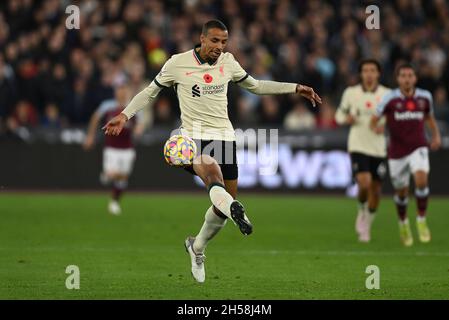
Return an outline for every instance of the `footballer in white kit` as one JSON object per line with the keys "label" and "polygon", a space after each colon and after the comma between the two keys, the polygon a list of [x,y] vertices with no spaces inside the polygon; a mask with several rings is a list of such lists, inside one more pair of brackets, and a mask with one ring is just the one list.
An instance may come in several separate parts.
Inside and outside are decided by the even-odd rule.
{"label": "footballer in white kit", "polygon": [[204,24],[200,38],[201,43],[191,50],[183,53],[173,55],[165,64],[159,73],[147,88],[137,94],[121,114],[113,119],[104,127],[106,135],[116,135],[137,111],[152,103],[163,88],[171,87],[175,89],[179,102],[182,123],[181,132],[197,142],[198,153],[192,164],[184,169],[199,176],[205,184],[212,204],[207,210],[202,228],[195,237],[189,237],[183,242],[191,260],[191,272],[196,281],[205,282],[204,254],[207,243],[223,228],[228,218],[236,224],[244,235],[249,235],[254,229],[246,214],[243,205],[236,199],[238,172],[234,129],[228,117],[227,98],[228,83],[231,81],[255,94],[299,94],[311,101],[313,105],[321,103],[321,99],[312,88],[295,83],[284,83],[272,81],[259,81],[247,74],[231,53],[223,52],[228,40],[228,32],[226,26],[218,20],[212,20]]}
{"label": "footballer in white kit", "polygon": [[[371,59],[361,60],[359,66],[360,84],[346,88],[342,96],[341,102],[335,117],[338,124],[343,125],[350,125],[350,129],[347,146],[351,159],[353,174],[358,186],[358,210],[355,227],[360,242],[369,242],[371,238],[371,226],[379,205],[382,181],[386,173],[385,159],[386,155],[386,141],[385,137],[372,131],[370,127],[371,116],[375,114],[377,105],[390,89],[379,83],[381,68],[378,61]],[[375,129],[382,134],[385,125],[381,123]]]}

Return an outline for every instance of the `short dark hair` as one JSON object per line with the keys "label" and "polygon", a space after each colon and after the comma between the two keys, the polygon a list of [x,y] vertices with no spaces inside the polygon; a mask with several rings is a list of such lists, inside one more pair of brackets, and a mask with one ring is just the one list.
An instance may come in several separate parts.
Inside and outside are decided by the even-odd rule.
{"label": "short dark hair", "polygon": [[364,59],[359,62],[358,71],[360,73],[361,73],[363,66],[367,64],[374,64],[377,68],[380,74],[382,71],[381,66],[379,62],[375,59],[370,58],[368,59]]}
{"label": "short dark hair", "polygon": [[208,30],[213,28],[217,28],[224,31],[227,31],[227,28],[224,23],[219,20],[210,20],[203,25],[202,30],[202,34],[206,36],[208,32]]}
{"label": "short dark hair", "polygon": [[413,70],[416,75],[416,70],[413,64],[409,62],[404,62],[406,63],[402,63],[397,66],[395,74],[398,76],[401,70],[404,69],[409,69]]}

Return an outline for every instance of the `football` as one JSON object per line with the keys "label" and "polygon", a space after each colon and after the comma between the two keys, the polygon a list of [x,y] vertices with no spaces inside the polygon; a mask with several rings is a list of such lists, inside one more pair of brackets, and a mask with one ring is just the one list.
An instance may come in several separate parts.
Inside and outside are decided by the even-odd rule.
{"label": "football", "polygon": [[164,147],[164,157],[166,161],[169,165],[176,166],[182,166],[191,165],[196,154],[197,150],[196,144],[193,139],[184,135],[174,135],[167,140]]}

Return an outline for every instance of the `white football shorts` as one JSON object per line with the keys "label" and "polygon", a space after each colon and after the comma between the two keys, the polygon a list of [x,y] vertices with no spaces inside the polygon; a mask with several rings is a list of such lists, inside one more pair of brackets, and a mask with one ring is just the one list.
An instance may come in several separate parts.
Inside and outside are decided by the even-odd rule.
{"label": "white football shorts", "polygon": [[418,171],[423,171],[427,173],[430,171],[430,167],[427,146],[418,148],[410,154],[402,158],[398,159],[389,159],[388,161],[391,181],[394,188],[397,189],[401,189],[409,186],[410,179],[410,175]]}
{"label": "white football shorts", "polygon": [[132,170],[135,159],[136,154],[134,149],[120,149],[116,148],[106,147],[103,151],[103,172],[108,173],[116,173],[125,175],[129,176]]}

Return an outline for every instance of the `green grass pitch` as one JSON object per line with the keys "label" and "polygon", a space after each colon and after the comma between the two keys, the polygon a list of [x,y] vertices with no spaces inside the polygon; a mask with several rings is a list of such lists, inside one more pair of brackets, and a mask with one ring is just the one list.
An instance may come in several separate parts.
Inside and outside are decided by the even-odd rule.
{"label": "green grass pitch", "polygon": [[[449,198],[431,198],[428,221],[434,238],[430,244],[419,244],[415,227],[415,203],[411,200],[409,209],[415,241],[414,247],[405,248],[400,244],[394,206],[390,197],[383,198],[373,229],[373,241],[369,244],[358,243],[354,231],[356,201],[343,197],[289,196],[242,194],[241,198],[254,225],[254,233],[246,238],[230,222],[208,247],[206,265],[206,283],[196,284],[190,274],[190,261],[183,247],[185,236],[197,234],[209,202],[206,194],[126,194],[123,200],[124,213],[120,216],[111,216],[106,211],[108,194],[21,194],[5,193],[0,195],[0,299],[449,299]],[[68,290],[65,286],[67,265],[77,265],[80,270],[80,290]],[[369,290],[365,287],[366,269],[371,264],[380,268],[380,289]]]}

